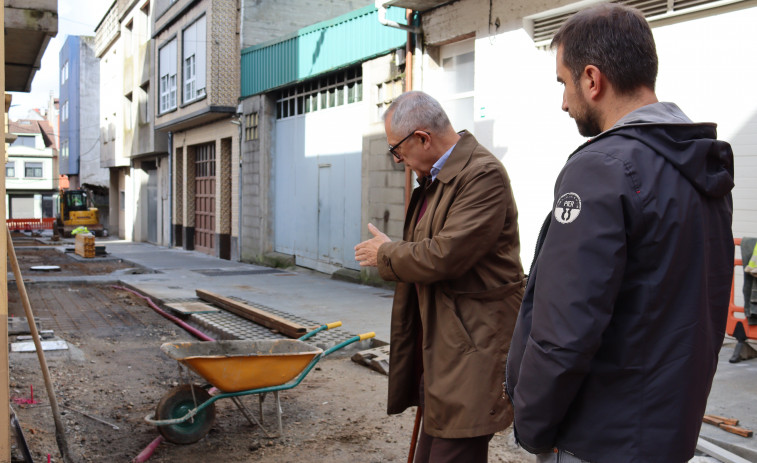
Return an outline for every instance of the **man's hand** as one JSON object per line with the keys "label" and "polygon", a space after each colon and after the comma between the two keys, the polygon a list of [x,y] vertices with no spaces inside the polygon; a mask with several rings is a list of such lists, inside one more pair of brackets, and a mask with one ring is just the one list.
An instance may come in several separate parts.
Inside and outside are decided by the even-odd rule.
{"label": "man's hand", "polygon": [[368,229],[374,237],[355,246],[355,260],[359,262],[361,266],[377,266],[377,255],[379,247],[384,243],[391,241],[389,237],[374,226],[373,224],[369,223],[368,225]]}

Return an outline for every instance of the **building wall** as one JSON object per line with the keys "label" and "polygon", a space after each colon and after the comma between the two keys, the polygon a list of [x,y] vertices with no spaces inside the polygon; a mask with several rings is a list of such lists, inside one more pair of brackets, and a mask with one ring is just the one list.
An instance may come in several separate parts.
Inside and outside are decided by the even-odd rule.
{"label": "building wall", "polygon": [[242,0],[242,17],[241,44],[242,48],[266,42],[273,39],[293,32],[305,26],[327,20],[374,3],[369,0],[342,0],[338,1],[322,0],[313,0],[306,2],[299,0]]}
{"label": "building wall", "polygon": [[132,157],[155,153],[167,153],[168,141],[167,133],[154,131],[154,104],[155,99],[154,72],[154,43],[151,36],[154,4],[146,0],[132,1],[130,8],[120,21],[123,51],[123,101],[125,117],[123,121],[124,143],[124,151]]}
{"label": "building wall", "polygon": [[265,255],[273,251],[273,208],[271,190],[271,176],[272,162],[271,155],[273,144],[272,130],[275,125],[275,98],[271,95],[259,95],[245,99],[242,103],[243,120],[247,115],[257,115],[259,127],[257,139],[248,141],[243,136],[241,171],[241,193],[240,212],[242,224],[240,259],[247,262],[263,262]]}
{"label": "building wall", "polygon": [[79,107],[75,115],[78,125],[78,142],[77,146],[79,158],[79,180],[82,185],[92,185],[102,187],[109,187],[109,174],[108,170],[100,166],[100,139],[99,134],[100,106],[100,75],[99,62],[94,52],[94,37],[79,37],[78,68],[78,80],[74,81],[77,86],[76,93],[78,93]]}
{"label": "building wall", "polygon": [[[400,71],[395,64],[397,55],[391,54],[363,64],[364,98],[370,108],[376,108],[371,115],[371,124],[367,127],[364,135],[362,173],[362,190],[363,204],[368,206],[363,208],[363,224],[372,223],[394,239],[402,239],[405,214],[404,202],[405,180],[405,171],[404,164],[395,164],[392,156],[387,154],[387,143],[382,114],[396,96],[403,92],[405,82]],[[366,240],[370,234],[364,225],[362,235]]]}
{"label": "building wall", "polygon": [[[432,89],[440,75],[439,50],[441,46],[471,36],[475,39],[474,133],[481,143],[494,152],[508,170],[518,208],[522,260],[525,268],[530,264],[540,225],[552,206],[554,182],[568,155],[586,139],[579,136],[574,123],[561,109],[562,88],[555,80],[555,54],[544,47],[537,47],[528,32],[526,17],[579,2],[561,1],[493,1],[491,10],[492,26],[488,24],[490,2],[482,0],[462,0],[423,14],[424,44],[423,70],[417,88]],[[757,177],[757,163],[750,147],[754,142],[757,126],[755,122],[757,91],[752,84],[756,73],[754,60],[746,60],[734,44],[754,44],[754,38],[749,35],[748,21],[757,19],[757,8],[742,9],[750,2],[741,2],[718,10],[682,16],[662,22],[652,22],[660,61],[657,94],[661,101],[674,101],[695,121],[713,120],[719,123],[719,136],[733,144],[736,157],[736,175],[734,229],[736,235],[757,235],[757,223],[755,219],[757,190],[749,186]],[[729,63],[729,75],[735,76],[726,91],[712,92],[707,89],[718,88],[718,67],[712,63]],[[680,43],[687,43],[687,53],[681,54]],[[709,30],[707,35],[696,30]]]}
{"label": "building wall", "polygon": [[109,168],[127,166],[129,165],[129,159],[124,151],[124,134],[120,129],[123,123],[123,103],[122,99],[123,77],[123,62],[118,40],[106,50],[100,58],[100,135],[101,167]]}

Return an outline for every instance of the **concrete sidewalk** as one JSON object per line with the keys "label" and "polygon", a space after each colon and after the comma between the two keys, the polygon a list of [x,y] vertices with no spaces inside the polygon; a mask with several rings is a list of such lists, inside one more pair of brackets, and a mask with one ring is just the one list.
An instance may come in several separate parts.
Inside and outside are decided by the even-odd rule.
{"label": "concrete sidewalk", "polygon": [[[218,259],[196,252],[147,244],[110,240],[98,240],[98,244],[104,244],[110,257],[134,263],[134,269],[101,276],[76,277],[76,283],[85,281],[117,283],[132,288],[160,304],[181,301],[197,301],[195,289],[203,289],[265,307],[292,319],[300,319],[318,323],[326,323],[339,320],[343,321],[343,329],[351,333],[376,332],[376,339],[388,342],[393,291],[336,280],[326,275],[304,269],[277,269]],[[722,351],[706,413],[738,418],[742,426],[757,432],[757,359],[734,364],[728,362],[734,347],[733,339],[727,339]],[[757,462],[757,437],[745,438],[704,423],[700,436],[752,462]],[[31,283],[62,282],[71,278],[47,276],[29,279]],[[60,251],[72,244],[61,244]]]}

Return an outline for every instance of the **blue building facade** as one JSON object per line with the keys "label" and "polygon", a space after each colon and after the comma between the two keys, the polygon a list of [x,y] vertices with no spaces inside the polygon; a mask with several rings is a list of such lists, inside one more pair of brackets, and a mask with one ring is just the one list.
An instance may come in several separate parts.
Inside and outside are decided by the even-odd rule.
{"label": "blue building facade", "polygon": [[60,75],[59,79],[60,87],[59,107],[60,125],[60,174],[65,175],[79,175],[80,142],[80,124],[78,115],[80,108],[79,80],[80,76],[80,63],[79,59],[81,43],[80,36],[68,36],[59,53]]}
{"label": "blue building facade", "polygon": [[70,188],[77,188],[83,185],[107,187],[109,183],[108,170],[100,167],[99,91],[99,63],[94,51],[94,38],[85,36],[68,36],[59,52],[59,96],[60,148],[60,174],[69,176]]}

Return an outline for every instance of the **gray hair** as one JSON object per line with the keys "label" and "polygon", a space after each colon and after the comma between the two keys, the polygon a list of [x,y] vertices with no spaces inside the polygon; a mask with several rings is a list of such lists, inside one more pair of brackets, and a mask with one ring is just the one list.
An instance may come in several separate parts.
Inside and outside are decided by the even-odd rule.
{"label": "gray hair", "polygon": [[421,91],[410,91],[402,94],[393,101],[383,116],[384,121],[391,114],[390,126],[393,132],[400,134],[409,133],[415,130],[427,129],[431,132],[441,133],[452,128],[451,124],[444,110],[436,99]]}

